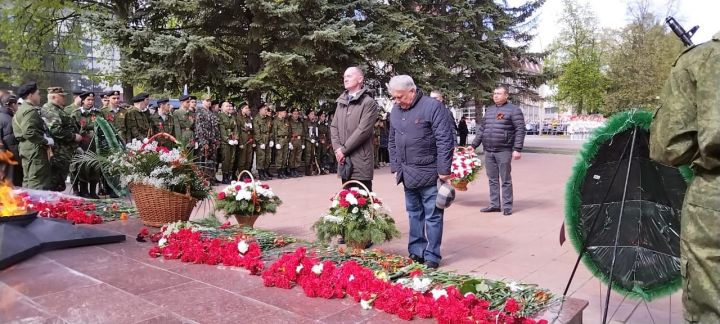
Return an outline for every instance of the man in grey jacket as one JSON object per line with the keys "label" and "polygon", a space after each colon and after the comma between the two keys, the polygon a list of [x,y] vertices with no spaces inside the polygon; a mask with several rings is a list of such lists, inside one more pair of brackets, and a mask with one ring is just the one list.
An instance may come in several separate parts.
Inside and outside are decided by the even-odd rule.
{"label": "man in grey jacket", "polygon": [[[525,136],[525,123],[522,110],[508,101],[508,89],[501,85],[493,91],[493,100],[495,105],[487,108],[484,116],[476,128],[476,135],[471,147],[475,150],[482,142],[485,153],[485,166],[490,188],[490,206],[483,208],[481,212],[502,212],[506,216],[512,215],[513,197],[513,192],[511,174],[511,159],[520,160]],[[500,196],[500,178],[502,182],[502,211]]]}
{"label": "man in grey jacket", "polygon": [[387,87],[395,102],[390,118],[389,145],[391,172],[395,173],[397,183],[403,183],[410,226],[408,247],[410,258],[419,263],[424,263],[429,268],[438,268],[441,259],[440,248],[442,239],[444,210],[437,207],[436,202],[438,194],[438,181],[449,181],[451,174],[452,153],[456,143],[452,130],[454,121],[441,102],[427,96],[417,89],[412,78],[406,75],[400,75],[392,78]]}

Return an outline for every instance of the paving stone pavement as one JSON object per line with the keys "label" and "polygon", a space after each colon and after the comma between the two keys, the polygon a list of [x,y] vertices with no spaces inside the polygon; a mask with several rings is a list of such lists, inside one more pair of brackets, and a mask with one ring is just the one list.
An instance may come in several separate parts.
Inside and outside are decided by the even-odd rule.
{"label": "paving stone pavement", "polygon": [[[400,322],[398,318],[373,310],[364,310],[349,300],[329,300],[306,298],[299,289],[262,288],[262,279],[250,275],[244,270],[218,266],[196,265],[147,257],[148,244],[135,242],[134,238],[142,226],[136,219],[95,225],[128,234],[128,240],[122,243],[47,252],[0,272],[0,323],[310,323],[377,323]],[[515,203],[513,216],[480,213],[479,209],[487,205],[487,183],[484,175],[465,192],[459,192],[453,206],[445,213],[442,268],[491,278],[538,284],[560,295],[569,277],[577,255],[569,242],[561,247],[558,242],[560,226],[563,220],[564,190],[575,156],[568,155],[527,153],[521,160],[513,162]],[[269,181],[273,189],[284,201],[277,214],[263,216],[255,223],[257,227],[307,239],[314,238],[311,225],[329,206],[331,196],[340,188],[340,180],[334,175]],[[631,301],[612,293],[610,309],[614,323],[681,323],[681,305],[679,293],[646,304]],[[402,234],[403,238],[375,246],[389,252],[406,254],[408,223],[405,211],[402,187],[394,185],[388,167],[376,171],[373,187],[390,209]],[[591,302],[584,314],[584,323],[601,323],[605,289],[581,264],[569,294]],[[203,218],[210,211],[204,206],[195,210],[192,219]]]}

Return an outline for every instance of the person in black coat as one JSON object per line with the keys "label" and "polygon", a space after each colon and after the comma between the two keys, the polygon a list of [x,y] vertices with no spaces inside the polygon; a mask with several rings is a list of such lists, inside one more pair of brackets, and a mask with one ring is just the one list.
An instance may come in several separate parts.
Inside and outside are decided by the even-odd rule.
{"label": "person in black coat", "polygon": [[466,117],[462,116],[460,120],[457,127],[458,131],[459,139],[459,146],[461,146],[465,147],[467,144],[467,139],[469,132],[468,127],[466,121]]}
{"label": "person in black coat", "polygon": [[6,165],[3,173],[3,178],[12,182],[14,186],[18,187],[22,185],[23,175],[17,140],[14,135],[12,125],[12,119],[17,107],[17,96],[10,94],[3,94],[0,98],[0,151],[4,151],[8,150],[13,153],[13,157],[17,164],[12,166]]}

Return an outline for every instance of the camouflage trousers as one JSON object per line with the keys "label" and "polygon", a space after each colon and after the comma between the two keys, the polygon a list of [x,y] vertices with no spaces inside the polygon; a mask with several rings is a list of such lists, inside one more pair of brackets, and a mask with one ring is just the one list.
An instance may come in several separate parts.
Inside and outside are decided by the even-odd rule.
{"label": "camouflage trousers", "polygon": [[304,142],[301,140],[293,139],[291,142],[293,146],[293,148],[290,152],[289,167],[292,168],[297,168],[302,166],[303,147],[302,149],[302,147]]}
{"label": "camouflage trousers", "polygon": [[[253,150],[252,143],[247,143],[238,146],[236,151],[235,164],[234,171],[236,175],[245,170],[252,172],[253,154]],[[260,167],[258,163],[258,170]]]}
{"label": "camouflage trousers", "polygon": [[222,167],[222,171],[223,175],[229,174],[234,171],[235,155],[236,155],[237,147],[226,143],[221,144]]}
{"label": "camouflage trousers", "polygon": [[681,220],[681,270],[683,278],[683,297],[684,315],[686,323],[720,323],[720,303],[717,298],[720,294],[720,249],[720,211],[688,203],[686,198],[683,208]]}
{"label": "camouflage trousers", "polygon": [[276,149],[275,164],[278,169],[284,168],[288,167],[288,163],[289,163],[288,159],[290,150],[289,151],[288,143],[289,143],[288,139],[278,139],[275,145],[281,145],[281,149]]}
{"label": "camouflage trousers", "polygon": [[21,142],[19,145],[19,151],[22,162],[22,167],[24,176],[23,181],[23,187],[30,189],[50,190],[53,185],[52,176],[51,178],[52,170],[51,164],[48,158],[48,152],[45,146],[33,144],[29,142]]}

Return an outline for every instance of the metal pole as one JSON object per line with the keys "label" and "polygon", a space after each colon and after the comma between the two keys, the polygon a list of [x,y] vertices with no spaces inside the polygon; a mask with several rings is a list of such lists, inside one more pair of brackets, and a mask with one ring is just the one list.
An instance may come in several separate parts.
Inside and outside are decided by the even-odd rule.
{"label": "metal pole", "polygon": [[635,142],[637,135],[637,126],[635,126],[633,130],[631,146],[629,155],[628,164],[622,199],[620,208],[619,217],[617,222],[617,226],[614,243],[613,254],[610,271],[608,277],[609,279],[605,304],[605,308],[603,314],[603,324],[607,323],[607,319],[610,296],[613,279],[612,274],[613,276],[614,268],[616,262],[618,242],[625,204],[625,200],[627,192],[627,188],[632,164],[632,161]]}

